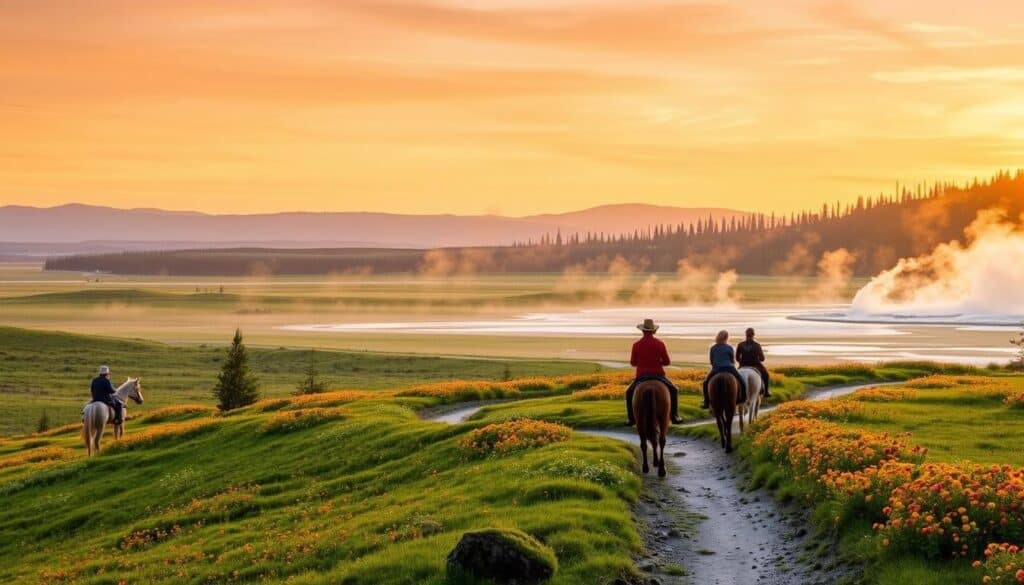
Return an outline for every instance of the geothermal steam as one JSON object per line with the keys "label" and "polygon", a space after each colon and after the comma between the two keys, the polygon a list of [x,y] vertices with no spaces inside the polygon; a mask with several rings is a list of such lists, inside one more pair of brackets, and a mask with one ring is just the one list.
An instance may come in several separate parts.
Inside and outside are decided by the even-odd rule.
{"label": "geothermal steam", "polygon": [[1019,226],[1009,221],[1004,210],[990,209],[979,212],[975,220],[965,230],[967,245],[954,240],[940,245],[927,255],[899,260],[896,266],[876,276],[857,293],[852,303],[852,314],[897,314],[909,316],[943,316],[956,317],[996,315],[1024,315],[1024,235]]}

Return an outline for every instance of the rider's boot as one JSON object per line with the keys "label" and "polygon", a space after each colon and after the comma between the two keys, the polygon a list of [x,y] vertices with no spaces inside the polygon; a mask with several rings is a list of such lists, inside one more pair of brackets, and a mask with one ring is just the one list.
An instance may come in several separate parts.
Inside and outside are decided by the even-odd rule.
{"label": "rider's boot", "polygon": [[670,419],[673,424],[680,424],[684,421],[678,416],[678,390],[670,390],[670,404],[671,414]]}

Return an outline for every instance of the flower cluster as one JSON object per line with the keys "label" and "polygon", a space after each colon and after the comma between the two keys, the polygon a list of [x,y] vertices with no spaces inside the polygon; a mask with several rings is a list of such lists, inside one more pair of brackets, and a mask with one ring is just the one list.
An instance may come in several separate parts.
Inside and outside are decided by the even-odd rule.
{"label": "flower cluster", "polygon": [[462,448],[477,456],[503,455],[518,450],[536,447],[567,440],[571,434],[571,428],[559,424],[530,419],[518,419],[489,425],[473,431],[459,443]]}
{"label": "flower cluster", "polygon": [[185,404],[181,405],[165,407],[148,413],[141,417],[137,422],[144,423],[151,423],[162,422],[171,419],[191,417],[195,415],[212,415],[217,412],[216,408],[209,406],[198,404]]}
{"label": "flower cluster", "polygon": [[520,394],[519,390],[507,382],[469,381],[458,380],[419,385],[400,391],[396,395],[401,397],[406,396],[439,398],[447,402],[457,402],[512,397]]}
{"label": "flower cluster", "polygon": [[983,569],[982,583],[1024,583],[1024,553],[1019,546],[1006,543],[990,543],[984,552],[985,561],[974,561],[973,567]]}
{"label": "flower cluster", "polygon": [[184,512],[190,516],[200,515],[209,520],[216,520],[220,517],[225,519],[238,517],[249,511],[257,510],[255,500],[260,491],[260,486],[256,484],[243,484],[245,485],[234,486],[208,497],[192,499],[184,508]]}
{"label": "flower cluster", "polygon": [[212,428],[218,425],[220,421],[210,418],[194,420],[166,423],[139,431],[129,433],[120,439],[112,443],[105,449],[109,452],[132,449],[149,446],[170,438],[184,438]]}
{"label": "flower cluster", "polygon": [[917,469],[912,479],[893,489],[883,512],[885,520],[877,524],[876,529],[884,533],[893,547],[923,552],[930,556],[953,557],[967,556],[975,557],[982,553],[988,543],[995,541],[1023,542],[1024,533],[1024,469],[1014,469],[1007,465],[923,464]]}
{"label": "flower cluster", "polygon": [[0,469],[14,467],[29,464],[55,462],[69,460],[75,456],[75,452],[70,449],[54,446],[45,446],[42,447],[20,452],[6,457],[0,458]]}
{"label": "flower cluster", "polygon": [[1010,387],[1009,383],[1004,380],[995,379],[991,377],[963,375],[956,376],[950,375],[931,375],[905,382],[902,386],[904,387],[924,389],[941,389],[961,386],[984,387],[993,389],[1006,390]]}
{"label": "flower cluster", "polygon": [[794,479],[816,483],[828,473],[860,471],[890,460],[909,461],[914,462],[923,460],[926,449],[908,444],[905,436],[896,436],[886,433],[876,433],[846,428],[834,423],[813,418],[779,417],[773,416],[769,427],[758,425],[758,431],[752,447],[790,469]]}
{"label": "flower cluster", "polygon": [[601,400],[624,400],[626,387],[620,384],[613,384],[605,383],[592,387],[574,391],[570,397],[574,400],[588,401]]}
{"label": "flower cluster", "polygon": [[[754,424],[753,455],[778,463],[796,480],[811,488],[812,497],[827,497],[838,503],[841,513],[871,518],[880,543],[893,551],[935,558],[977,558],[984,552],[986,556],[1000,555],[1001,561],[985,561],[988,580],[1007,576],[1006,563],[1024,569],[1024,564],[992,542],[1024,543],[1024,469],[1003,465],[976,465],[968,463],[925,463],[926,449],[909,444],[908,435],[897,436],[853,428],[836,423],[857,415],[862,392],[869,393],[869,401],[903,397],[898,387],[895,394],[878,389],[863,391],[849,400],[817,404],[798,402],[781,406],[770,422]],[[943,377],[944,383],[973,386],[968,392],[998,390],[999,384],[961,376]],[[916,387],[930,388],[934,380]]]}
{"label": "flower cluster", "polygon": [[340,390],[336,391],[320,393],[299,395],[289,399],[289,406],[300,408],[304,408],[309,406],[326,407],[338,406],[346,403],[374,398],[379,398],[389,395],[389,392],[381,391]]}
{"label": "flower cluster", "polygon": [[884,402],[913,400],[919,396],[919,390],[912,388],[883,386],[879,386],[859,391],[849,397],[850,400],[862,402]]}
{"label": "flower cluster", "polygon": [[295,410],[282,411],[273,415],[261,425],[260,431],[264,433],[286,433],[309,428],[331,420],[337,420],[343,418],[351,412],[347,409],[338,407],[332,408],[306,408]]}
{"label": "flower cluster", "polygon": [[776,420],[781,418],[794,419],[824,419],[834,421],[846,421],[861,415],[864,407],[853,400],[834,400],[830,401],[796,401],[786,402],[778,406],[773,416]]}

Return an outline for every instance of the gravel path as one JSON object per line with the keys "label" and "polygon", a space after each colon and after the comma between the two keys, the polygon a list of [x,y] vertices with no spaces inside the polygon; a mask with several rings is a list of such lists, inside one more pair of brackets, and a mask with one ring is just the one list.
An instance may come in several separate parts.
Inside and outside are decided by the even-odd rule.
{"label": "gravel path", "polygon": [[[717,442],[687,437],[670,436],[666,448],[670,468],[668,477],[662,480],[653,473],[644,477],[645,489],[637,509],[643,528],[647,556],[639,560],[638,568],[648,576],[651,583],[688,583],[704,585],[736,585],[830,584],[857,572],[856,568],[837,563],[831,546],[817,537],[808,526],[806,510],[781,504],[767,490],[746,491],[747,479],[736,456],[725,454]],[[863,388],[886,384],[848,384],[808,392],[806,400],[826,400],[849,394]],[[425,418],[451,424],[462,423],[486,405],[475,404],[452,409]],[[582,431],[639,445],[636,432],[624,431],[588,430]],[[712,423],[712,418],[685,424],[691,426]]]}

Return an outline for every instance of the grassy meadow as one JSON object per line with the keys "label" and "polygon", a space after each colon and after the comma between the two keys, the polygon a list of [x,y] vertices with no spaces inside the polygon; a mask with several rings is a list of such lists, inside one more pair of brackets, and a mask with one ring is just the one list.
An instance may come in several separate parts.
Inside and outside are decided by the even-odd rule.
{"label": "grassy meadow", "polygon": [[521,530],[541,540],[559,561],[554,583],[597,583],[608,577],[633,575],[631,556],[641,547],[630,513],[639,488],[630,447],[612,441],[580,435],[563,426],[552,429],[513,428],[521,442],[495,444],[473,424],[453,426],[421,421],[413,410],[385,392],[342,392],[317,396],[318,400],[270,399],[222,418],[203,406],[177,406],[153,411],[131,423],[126,438],[92,460],[82,459],[76,428],[0,442],[0,492],[6,505],[0,511],[0,581],[52,583],[193,583],[247,581],[302,583],[474,583],[471,579],[449,580],[444,573],[445,556],[465,530],[492,527]]}
{"label": "grassy meadow", "polygon": [[[0,514],[0,579],[49,583],[160,582],[267,580],[300,583],[469,583],[444,576],[444,557],[464,530],[492,527],[521,530],[540,540],[556,556],[559,569],[552,583],[606,583],[616,578],[635,579],[632,557],[640,550],[639,528],[630,517],[639,489],[632,449],[614,440],[577,434],[568,426],[514,414],[452,426],[422,421],[417,410],[460,402],[499,398],[526,405],[557,398],[574,402],[599,425],[620,423],[623,373],[603,372],[571,375],[535,375],[506,381],[449,380],[390,389],[343,390],[312,395],[269,397],[249,407],[220,416],[209,403],[138,407],[122,441],[106,440],[106,449],[97,459],[85,460],[75,423],[46,432],[0,439],[0,492],[8,504]],[[859,376],[872,373],[852,366],[824,370],[806,369],[780,383],[780,392],[802,390],[801,376]],[[699,370],[676,373],[681,384],[694,384]],[[587,419],[572,424],[591,427]]]}
{"label": "grassy meadow", "polygon": [[867,581],[881,585],[1016,582],[1024,578],[1024,555],[1016,554],[1016,545],[1024,541],[1024,449],[1019,440],[1024,430],[1024,380],[1023,376],[977,372],[972,375],[941,374],[918,378],[901,385],[868,389],[828,403],[791,402],[757,424],[752,440],[744,441],[741,453],[752,464],[754,484],[771,486],[781,498],[798,500],[814,507],[817,523],[839,536],[844,557],[868,566]]}
{"label": "grassy meadow", "polygon": [[[142,378],[145,403],[142,407],[130,405],[132,412],[186,403],[215,404],[211,392],[226,352],[225,345],[171,345],[155,342],[0,327],[0,405],[4,414],[0,419],[0,436],[32,431],[44,410],[54,425],[80,420],[81,407],[89,398],[89,383],[100,363],[113,367],[115,384],[129,376]],[[378,390],[451,379],[498,379],[509,376],[555,375],[592,372],[600,367],[592,363],[568,361],[458,359],[429,356],[335,351],[315,351],[314,358],[322,380],[332,389],[354,388]],[[284,396],[294,392],[309,364],[310,351],[301,349],[250,347],[253,371],[259,376],[262,391],[267,397]]]}
{"label": "grassy meadow", "polygon": [[[383,372],[358,372],[346,389],[301,396],[286,395],[294,381],[284,377],[304,362],[305,351],[256,350],[253,360],[267,379],[278,379],[281,387],[256,404],[224,415],[216,412],[206,390],[184,388],[208,377],[181,378],[181,393],[161,405],[153,400],[134,408],[125,438],[115,443],[108,435],[102,455],[86,460],[75,422],[46,432],[0,438],[0,492],[7,504],[0,515],[0,581],[53,583],[272,581],[294,583],[473,583],[472,579],[445,573],[445,557],[465,530],[493,528],[521,531],[537,539],[558,562],[552,583],[577,584],[641,581],[632,561],[642,548],[640,529],[631,516],[641,489],[633,450],[617,441],[578,433],[573,428],[616,427],[622,423],[622,387],[630,374],[611,371],[567,372],[580,364],[510,362],[515,379],[503,380],[505,364],[478,360],[380,362],[393,370],[391,384],[373,385]],[[817,414],[853,433],[891,433],[901,445],[908,430],[936,461],[955,462],[967,456],[984,463],[1024,464],[1010,437],[1020,432],[1015,395],[1024,391],[1024,379],[971,368],[924,363],[899,363],[876,367],[857,365],[777,368],[775,393],[784,410],[761,419],[765,434],[780,427],[788,438],[802,436],[786,421],[801,420],[806,428],[826,428],[821,421],[800,418]],[[833,502],[788,469],[784,456],[749,441],[744,447],[758,481],[775,487],[782,498],[807,498],[818,505],[817,521],[834,514],[846,554],[870,564],[872,577],[889,584],[923,575],[936,584],[981,577],[966,561],[938,561],[923,554],[888,557],[879,533],[861,520],[856,504]],[[6,329],[4,337],[37,349],[38,363],[4,349],[4,364],[18,364],[21,374],[63,358],[93,361],[105,351],[136,352],[137,362],[176,371],[205,360],[207,373],[217,368],[211,356],[223,348],[182,347]],[[910,380],[907,385],[858,393],[853,399],[810,404],[796,400],[813,387],[872,380]],[[423,421],[418,412],[455,403],[498,399],[460,426]],[[683,391],[683,414],[691,419],[704,416],[695,408],[702,369],[672,372]],[[1005,435],[979,436],[974,412],[998,422]],[[100,354],[60,358],[61,352],[85,341]],[[460,376],[478,379],[452,379],[451,361],[461,364]]]}

